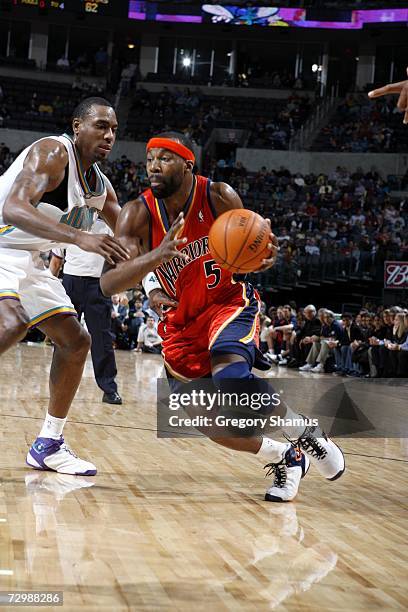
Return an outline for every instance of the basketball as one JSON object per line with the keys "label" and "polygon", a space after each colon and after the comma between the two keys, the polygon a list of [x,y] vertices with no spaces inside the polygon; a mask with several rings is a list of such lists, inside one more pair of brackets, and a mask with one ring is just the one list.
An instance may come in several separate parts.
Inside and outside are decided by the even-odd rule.
{"label": "basketball", "polygon": [[227,212],[218,217],[212,226],[209,233],[209,249],[216,262],[224,269],[237,273],[247,273],[259,270],[262,265],[262,261],[270,256],[271,252],[267,245],[270,241],[270,230],[269,225],[265,219],[255,212],[245,209],[236,209]]}

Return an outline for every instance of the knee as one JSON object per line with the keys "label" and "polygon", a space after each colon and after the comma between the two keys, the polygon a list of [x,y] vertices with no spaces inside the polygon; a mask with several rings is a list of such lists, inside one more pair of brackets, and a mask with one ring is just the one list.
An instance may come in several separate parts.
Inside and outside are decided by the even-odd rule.
{"label": "knee", "polygon": [[14,337],[17,341],[24,338],[28,330],[29,323],[29,319],[23,308],[20,305],[16,308],[5,310],[0,318],[0,338],[8,336]]}
{"label": "knee", "polygon": [[69,338],[65,338],[60,342],[58,344],[59,348],[71,353],[72,357],[81,358],[85,358],[91,346],[91,339],[90,334],[81,326],[79,325],[74,334],[70,334]]}
{"label": "knee", "polygon": [[215,387],[220,388],[225,382],[237,379],[250,379],[252,376],[250,367],[248,363],[245,359],[240,359],[233,362],[228,362],[220,363],[212,366],[212,376]]}
{"label": "knee", "polygon": [[86,356],[91,347],[91,337],[89,333],[81,326],[79,332],[77,336],[75,347],[75,353]]}

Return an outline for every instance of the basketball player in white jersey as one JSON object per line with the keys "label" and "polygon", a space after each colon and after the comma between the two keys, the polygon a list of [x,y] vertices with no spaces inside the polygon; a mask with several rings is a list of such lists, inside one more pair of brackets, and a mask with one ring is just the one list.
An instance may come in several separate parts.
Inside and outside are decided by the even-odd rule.
{"label": "basketball player in white jersey", "polygon": [[46,137],[35,142],[23,151],[0,179],[0,354],[22,339],[30,327],[36,326],[53,341],[55,347],[50,374],[50,401],[43,427],[27,455],[27,463],[34,468],[69,474],[95,475],[96,469],[94,465],[77,457],[64,442],[62,432],[70,406],[79,385],[90,344],[89,336],[78,322],[75,310],[62,285],[43,264],[40,253],[59,245],[75,244],[83,250],[100,254],[111,264],[128,258],[128,252],[118,241],[107,235],[85,233],[92,225],[95,209],[113,230],[120,210],[113,187],[97,166],[97,162],[107,158],[115,141],[117,126],[115,111],[107,100],[97,97],[84,99],[73,112],[73,139],[66,135]]}

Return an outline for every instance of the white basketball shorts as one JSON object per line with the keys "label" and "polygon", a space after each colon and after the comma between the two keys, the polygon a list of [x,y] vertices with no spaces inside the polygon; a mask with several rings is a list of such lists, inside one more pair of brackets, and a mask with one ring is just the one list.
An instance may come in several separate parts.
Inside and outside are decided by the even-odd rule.
{"label": "white basketball shorts", "polygon": [[9,299],[19,300],[30,320],[29,326],[32,327],[39,324],[49,318],[58,314],[76,314],[74,307],[62,284],[46,267],[38,251],[30,251],[8,248],[0,248],[0,300]]}

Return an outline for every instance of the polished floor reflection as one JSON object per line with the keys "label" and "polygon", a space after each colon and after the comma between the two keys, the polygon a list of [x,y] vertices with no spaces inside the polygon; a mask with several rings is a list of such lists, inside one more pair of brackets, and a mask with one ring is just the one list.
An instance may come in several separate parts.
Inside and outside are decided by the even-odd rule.
{"label": "polished floor reflection", "polygon": [[84,478],[32,471],[24,465],[25,452],[40,426],[47,403],[51,348],[21,345],[1,357],[0,380],[2,422],[0,472],[0,590],[64,590],[64,610],[220,610],[259,611],[268,610],[404,610],[408,609],[406,525],[408,500],[408,440],[344,440],[348,469],[344,477],[334,484],[323,481],[312,469],[304,480],[298,499],[292,504],[267,504],[262,500],[266,486],[261,463],[255,457],[234,453],[201,439],[156,439],[155,379],[162,374],[161,358],[118,352],[119,385],[124,399],[123,407],[101,404],[101,395],[94,382],[89,361],[65,431],[67,441],[81,455],[92,460],[100,468],[97,477]]}

